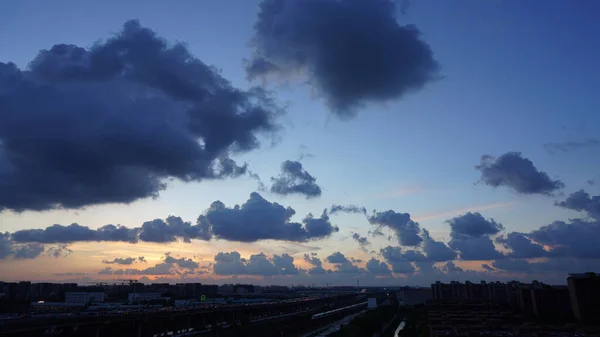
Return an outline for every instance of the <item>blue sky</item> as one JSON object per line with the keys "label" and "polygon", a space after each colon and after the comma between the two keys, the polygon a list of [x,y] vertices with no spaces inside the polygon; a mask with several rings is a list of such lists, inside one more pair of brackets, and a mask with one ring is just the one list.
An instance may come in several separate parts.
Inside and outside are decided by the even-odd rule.
{"label": "blue sky", "polygon": [[[277,101],[287,106],[287,113],[278,120],[283,127],[271,146],[272,137],[263,137],[262,147],[233,157],[238,163],[244,162],[269,185],[269,178],[278,176],[283,160],[299,160],[323,190],[321,197],[308,199],[301,195],[282,196],[268,191],[259,192],[266,200],[295,208],[297,221],[310,212],[317,216],[333,204],[355,204],[370,210],[408,213],[437,240],[449,242],[451,233],[447,220],[472,210],[503,224],[506,232],[529,232],[554,221],[582,217],[581,213],[553,205],[582,188],[594,196],[600,191],[587,180],[599,179],[600,158],[598,145],[577,148],[567,153],[547,151],[546,143],[582,142],[598,137],[600,103],[597,99],[600,51],[600,22],[595,14],[600,12],[600,4],[594,1],[454,1],[414,0],[405,15],[397,16],[401,24],[416,24],[440,65],[443,78],[391,102],[370,102],[359,110],[356,117],[343,119],[336,116],[302,78],[268,85]],[[0,4],[0,62],[13,62],[23,71],[39,51],[63,42],[87,48],[119,31],[125,21],[135,19],[169,41],[184,41],[192,55],[217,68],[236,88],[247,89],[254,83],[247,82],[243,60],[253,57],[252,39],[260,2],[231,0],[206,2],[180,1],[176,5],[159,1],[102,2],[58,1],[47,3],[36,1],[8,1]],[[244,257],[263,251],[268,255],[290,253],[299,267],[305,253],[316,253],[322,259],[337,251],[364,261],[355,264],[362,268],[370,257],[385,261],[378,249],[398,243],[382,237],[369,237],[374,254],[364,253],[350,237],[354,231],[365,237],[375,227],[361,215],[345,214],[330,217],[340,231],[322,240],[303,242],[305,251],[293,253],[292,243],[276,239],[242,244],[228,241],[154,244],[143,250],[142,244],[113,243],[70,243],[71,255],[59,258],[42,255],[30,260],[10,258],[0,262],[0,275],[16,269],[15,278],[57,279],[49,271],[35,276],[26,271],[49,262],[65,273],[85,274],[86,278],[98,279],[102,259],[146,254],[160,264],[166,251],[188,259],[197,255],[207,262],[218,252],[240,251]],[[119,204],[91,205],[76,209],[57,209],[16,213],[6,208],[0,215],[0,233],[74,223],[96,228],[106,224],[120,224],[132,228],[150,220],[175,215],[192,222],[217,199],[229,207],[244,203],[257,188],[257,182],[246,175],[232,179],[192,182],[171,181],[157,199],[140,199],[128,205]],[[499,156],[511,151],[519,151],[539,169],[566,186],[553,196],[519,193],[508,186],[493,187],[479,182],[480,174],[475,168],[483,154]],[[402,280],[429,282],[429,278],[394,272],[396,278],[379,281],[393,283]],[[310,279],[306,274],[264,281],[278,283]],[[455,263],[467,269],[482,270],[474,262],[457,259]],[[463,277],[505,277],[497,270],[489,275],[467,274]],[[507,271],[507,276],[528,278],[530,274]],[[85,263],[92,255],[98,261],[92,266]]]}

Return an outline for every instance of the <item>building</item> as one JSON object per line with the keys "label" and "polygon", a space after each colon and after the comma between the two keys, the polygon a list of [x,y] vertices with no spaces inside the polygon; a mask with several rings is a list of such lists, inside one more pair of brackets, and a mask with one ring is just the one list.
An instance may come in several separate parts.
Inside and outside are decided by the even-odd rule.
{"label": "building", "polygon": [[237,294],[241,294],[254,293],[254,287],[253,285],[245,284],[235,284],[233,288],[233,292]]}
{"label": "building", "polygon": [[432,298],[432,292],[427,288],[412,288],[406,287],[398,291],[398,301],[400,305],[408,305],[408,306],[412,305],[423,304]]}
{"label": "building", "polygon": [[106,292],[67,292],[65,296],[65,303],[81,303],[85,304],[90,303],[100,303],[105,301],[106,297]]}
{"label": "building", "polygon": [[453,298],[452,288],[451,284],[446,284],[439,281],[437,281],[437,282],[431,285],[432,292],[432,296],[434,299],[441,300],[449,300]]}
{"label": "building", "polygon": [[159,300],[163,299],[161,295],[161,293],[129,293],[128,298],[128,302],[133,303],[135,303],[147,301]]}
{"label": "building", "polygon": [[72,302],[68,303],[62,302],[49,302],[40,301],[36,302],[32,302],[30,305],[30,310],[35,313],[66,312],[75,312],[83,310],[85,306],[85,303],[78,303]]}
{"label": "building", "polygon": [[204,295],[209,298],[216,297],[218,294],[218,286],[216,285],[203,285],[203,294],[201,295]]}
{"label": "building", "polygon": [[597,324],[600,320],[600,275],[593,273],[583,273],[581,274],[570,274],[570,276],[567,280],[569,293],[571,301],[572,309],[576,319],[583,324]]}
{"label": "building", "polygon": [[567,286],[556,286],[542,285],[544,286],[532,290],[533,309],[533,313],[536,317],[544,319],[564,321],[571,321],[573,318],[573,313],[569,291]]}

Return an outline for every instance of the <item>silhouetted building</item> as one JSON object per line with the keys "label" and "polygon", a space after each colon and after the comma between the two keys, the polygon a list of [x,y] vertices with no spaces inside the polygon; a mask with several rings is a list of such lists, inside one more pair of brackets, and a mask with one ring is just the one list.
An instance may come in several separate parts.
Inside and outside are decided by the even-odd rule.
{"label": "silhouetted building", "polygon": [[432,298],[432,293],[429,289],[425,288],[418,288],[406,287],[399,290],[397,294],[397,298],[400,305],[412,305],[423,304]]}
{"label": "silhouetted building", "polygon": [[598,324],[600,321],[600,276],[595,273],[584,273],[582,274],[570,274],[570,277],[567,279],[572,308],[575,317],[581,324]]}
{"label": "silhouetted building", "polygon": [[536,317],[549,320],[569,321],[573,319],[573,314],[568,287],[566,286],[553,286],[542,284],[540,284],[541,286],[531,289],[531,295],[533,303],[533,313]]}
{"label": "silhouetted building", "polygon": [[163,299],[160,293],[132,293],[128,294],[128,302],[131,303],[149,302],[155,300],[159,300]]}
{"label": "silhouetted building", "polygon": [[431,285],[432,291],[432,296],[434,299],[443,300],[448,300],[453,299],[453,295],[452,286],[451,284],[446,284],[439,281],[437,281],[437,282]]}
{"label": "silhouetted building", "polygon": [[465,284],[466,292],[466,299],[480,301],[489,299],[487,285],[485,281],[482,281],[478,284],[467,281]]}
{"label": "silhouetted building", "polygon": [[233,287],[233,292],[237,294],[254,293],[254,285],[238,284]]}
{"label": "silhouetted building", "polygon": [[203,294],[201,295],[204,295],[209,298],[216,297],[218,294],[219,287],[216,285],[203,285]]}

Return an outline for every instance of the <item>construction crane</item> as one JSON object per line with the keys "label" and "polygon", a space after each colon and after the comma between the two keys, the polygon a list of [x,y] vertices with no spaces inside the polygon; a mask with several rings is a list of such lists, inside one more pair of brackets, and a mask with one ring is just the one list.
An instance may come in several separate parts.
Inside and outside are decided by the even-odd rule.
{"label": "construction crane", "polygon": [[114,281],[116,281],[127,282],[131,285],[131,284],[138,283],[138,280],[130,279],[118,279]]}

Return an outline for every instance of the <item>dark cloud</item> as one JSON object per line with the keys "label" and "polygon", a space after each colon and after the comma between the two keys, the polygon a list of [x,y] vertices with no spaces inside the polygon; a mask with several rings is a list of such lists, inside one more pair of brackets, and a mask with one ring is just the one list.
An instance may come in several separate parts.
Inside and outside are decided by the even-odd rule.
{"label": "dark cloud", "polygon": [[299,269],[295,267],[294,263],[294,258],[286,253],[281,255],[274,255],[272,259],[273,264],[277,269],[279,274],[288,275],[294,275],[299,273]]}
{"label": "dark cloud", "polygon": [[24,243],[16,242],[12,237],[10,233],[0,233],[0,260],[11,257],[15,259],[33,259],[43,255],[57,258],[63,256],[69,255],[72,251],[65,245],[46,245],[36,242],[30,242]]}
{"label": "dark cloud", "polygon": [[214,273],[220,275],[256,275],[263,276],[286,275],[294,275],[299,273],[299,269],[295,267],[293,257],[287,254],[275,255],[271,258],[262,253],[251,255],[249,259],[243,259],[237,251],[226,253],[220,252],[214,257],[215,262],[213,266]]}
{"label": "dark cloud", "polygon": [[172,216],[168,216],[165,220],[157,219],[143,223],[140,230],[139,238],[141,241],[150,242],[164,243],[177,241],[179,239],[189,243],[193,239],[201,239],[205,240],[210,239],[205,227],[199,221],[195,227],[189,222],[185,222],[180,217]]}
{"label": "dark cloud", "polygon": [[582,212],[586,212],[588,216],[597,220],[600,220],[600,196],[592,196],[588,193],[583,190],[580,190],[569,195],[566,200],[559,202],[555,203],[557,206],[573,210]]}
{"label": "dark cloud", "polygon": [[16,245],[13,248],[14,259],[33,259],[41,255],[45,251],[45,247],[43,245],[36,243],[30,243],[26,244]]}
{"label": "dark cloud", "polygon": [[315,218],[310,214],[305,217],[302,224],[290,221],[291,217],[295,214],[295,210],[290,207],[285,207],[275,202],[271,203],[257,193],[253,192],[247,202],[242,205],[237,205],[233,208],[228,208],[220,201],[214,202],[203,217],[210,226],[213,235],[218,238],[232,241],[249,242],[268,239],[294,241],[300,242],[327,237],[334,233],[339,231],[338,227],[331,224],[325,211],[320,218]]}
{"label": "dark cloud", "polygon": [[188,269],[193,270],[200,267],[198,263],[189,258],[185,258],[183,257],[179,258],[175,258],[170,255],[171,254],[166,254],[164,261],[166,263],[175,265],[183,269]]}
{"label": "dark cloud", "polygon": [[249,151],[259,147],[259,134],[274,132],[278,127],[273,120],[281,111],[265,91],[257,88],[246,91],[236,89],[213,68],[192,56],[183,43],[168,43],[149,29],[142,27],[138,21],[127,21],[118,34],[87,49],[72,45],[59,44],[40,52],[26,70],[18,69],[14,63],[0,63],[0,123],[0,208],[18,211],[75,208],[104,203],[129,203],[142,198],[155,197],[166,188],[166,181],[173,178],[186,182],[233,177],[246,173],[246,165],[239,166],[230,158],[230,154]]}
{"label": "dark cloud", "polygon": [[117,270],[112,274],[117,275],[172,275],[176,274],[173,264],[165,262],[162,262],[155,265],[156,266],[149,267],[145,269],[136,269],[134,268]]}
{"label": "dark cloud", "polygon": [[353,257],[348,258],[354,263],[361,263],[364,261],[361,259],[357,259]]}
{"label": "dark cloud", "polygon": [[420,228],[419,224],[411,220],[409,213],[397,213],[391,210],[383,212],[376,212],[371,216],[369,218],[369,222],[374,225],[377,225],[381,227],[387,227],[393,231],[399,243],[406,246],[414,246],[419,245],[422,241],[420,234]]}
{"label": "dark cloud", "polygon": [[465,237],[453,239],[449,242],[449,246],[454,250],[459,252],[460,258],[463,260],[492,260],[505,257],[495,248],[492,240],[487,236],[482,236],[478,237]]}
{"label": "dark cloud", "polygon": [[351,262],[345,257],[345,255],[340,252],[335,252],[326,258],[327,262],[335,264],[347,263]]}
{"label": "dark cloud", "polygon": [[69,255],[74,252],[65,244],[58,244],[54,245],[46,246],[46,255],[49,256],[56,258],[61,257],[65,257]]}
{"label": "dark cloud", "polygon": [[309,274],[314,275],[323,274],[327,273],[327,269],[326,271],[322,266],[322,261],[314,255],[304,254],[304,260],[308,263],[312,265],[312,266],[308,271]]}
{"label": "dark cloud", "polygon": [[329,210],[329,214],[333,215],[334,214],[342,212],[342,213],[361,214],[366,214],[367,211],[365,207],[362,207],[354,205],[332,205],[330,209]]}
{"label": "dark cloud", "polygon": [[144,261],[145,263],[144,257],[134,258],[136,257],[127,257],[125,258],[115,258],[112,260],[102,260],[103,265],[104,264],[113,264],[126,265],[130,265],[134,263],[140,261]]}
{"label": "dark cloud", "polygon": [[106,225],[95,230],[75,223],[68,226],[64,226],[56,224],[44,229],[31,229],[16,231],[11,236],[15,242],[30,242],[45,243],[49,244],[54,243],[68,243],[75,242],[98,241],[137,242],[138,229],[130,229],[122,226]]}
{"label": "dark cloud", "polygon": [[488,235],[495,235],[504,229],[503,225],[496,222],[492,219],[486,219],[478,212],[473,213],[469,212],[446,221],[451,226],[451,240],[448,244],[450,248],[458,252],[462,260],[492,260],[498,258],[504,257],[496,248],[493,242]]}
{"label": "dark cloud", "polygon": [[568,273],[578,272],[576,271],[585,272],[592,270],[598,270],[600,267],[600,260],[597,256],[595,259],[581,259],[566,257],[561,258],[556,258],[534,261],[529,261],[525,259],[508,259],[498,260],[493,263],[492,266],[502,271],[521,273],[540,273],[559,274],[564,275]]}
{"label": "dark cloud", "polygon": [[503,225],[494,221],[493,219],[485,219],[480,213],[476,212],[474,213],[469,212],[446,221],[451,226],[451,238],[467,238],[471,237],[475,238],[486,235],[493,235],[498,233],[504,229]]}
{"label": "dark cloud", "polygon": [[551,180],[547,173],[538,170],[529,159],[522,157],[521,152],[508,152],[497,158],[489,155],[482,156],[480,164],[475,168],[481,172],[481,182],[492,187],[506,186],[521,194],[536,194],[551,195],[556,191],[562,189],[565,185],[559,180]]}
{"label": "dark cloud", "polygon": [[246,264],[244,270],[241,274],[251,275],[272,276],[278,274],[278,270],[265,254],[260,253],[251,255]]}
{"label": "dark cloud", "polygon": [[540,245],[532,241],[526,234],[517,232],[511,232],[505,236],[501,236],[496,239],[496,242],[501,243],[505,248],[511,250],[507,255],[514,258],[535,258],[544,257],[549,255],[547,251]]}
{"label": "dark cloud", "polygon": [[454,251],[443,242],[436,241],[430,237],[429,232],[425,229],[423,229],[423,250],[426,255],[428,260],[438,262],[453,260],[456,258],[456,252]]}
{"label": "dark cloud", "polygon": [[407,257],[402,251],[401,247],[397,247],[387,246],[380,251],[382,257],[392,266],[392,270],[394,273],[409,274],[414,273],[416,269],[411,262]]}
{"label": "dark cloud", "polygon": [[582,149],[596,147],[600,146],[600,140],[593,138],[589,138],[582,141],[577,141],[555,142],[549,142],[544,144],[544,148],[549,152],[553,154],[558,152],[565,153],[570,153]]}
{"label": "dark cloud", "polygon": [[271,178],[272,183],[270,191],[276,194],[283,195],[296,194],[300,194],[304,196],[308,199],[321,196],[322,191],[320,187],[316,182],[316,179],[303,168],[302,164],[296,161],[287,160],[281,164],[281,174],[277,177]]}
{"label": "dark cloud", "polygon": [[557,221],[533,231],[527,236],[540,245],[548,245],[551,249],[549,253],[554,256],[565,256],[579,258],[596,258],[600,257],[600,245],[597,243],[600,242],[600,222],[597,221],[593,222],[584,221],[579,219],[573,219],[569,222]]}
{"label": "dark cloud", "polygon": [[213,266],[213,270],[215,274],[222,275],[230,275],[245,274],[245,259],[243,262],[241,256],[238,252],[234,251],[232,252],[225,252],[227,253],[219,252],[214,258],[215,262]]}
{"label": "dark cloud", "polygon": [[364,237],[357,233],[353,233],[352,237],[359,245],[363,251],[368,252],[368,251],[367,247],[371,244],[370,243],[367,237]]}
{"label": "dark cloud", "polygon": [[13,244],[8,233],[4,233],[0,232],[0,259],[3,259],[8,257],[12,255],[13,253]]}
{"label": "dark cloud", "polygon": [[387,275],[391,272],[387,264],[378,260],[374,258],[371,258],[366,264],[366,268],[369,273],[377,275]]}
{"label": "dark cloud", "polygon": [[454,262],[450,261],[448,261],[442,268],[446,273],[451,274],[461,273],[465,271],[464,270],[456,265]]}
{"label": "dark cloud", "polygon": [[347,274],[360,273],[366,271],[362,268],[360,268],[351,262],[345,255],[338,251],[339,252],[335,252],[326,258],[326,261],[335,265],[335,272]]}
{"label": "dark cloud", "polygon": [[277,76],[290,77],[300,73],[307,77],[309,83],[326,102],[333,112],[342,116],[351,116],[364,104],[372,102],[384,102],[400,99],[408,93],[420,90],[429,82],[439,79],[439,67],[429,46],[421,40],[420,32],[414,25],[401,25],[396,19],[397,7],[396,1],[384,0],[264,0],[261,4],[252,42],[256,52],[246,67],[249,78]]}
{"label": "dark cloud", "polygon": [[98,271],[98,274],[101,275],[111,275],[115,272],[114,271],[112,267],[106,267]]}

